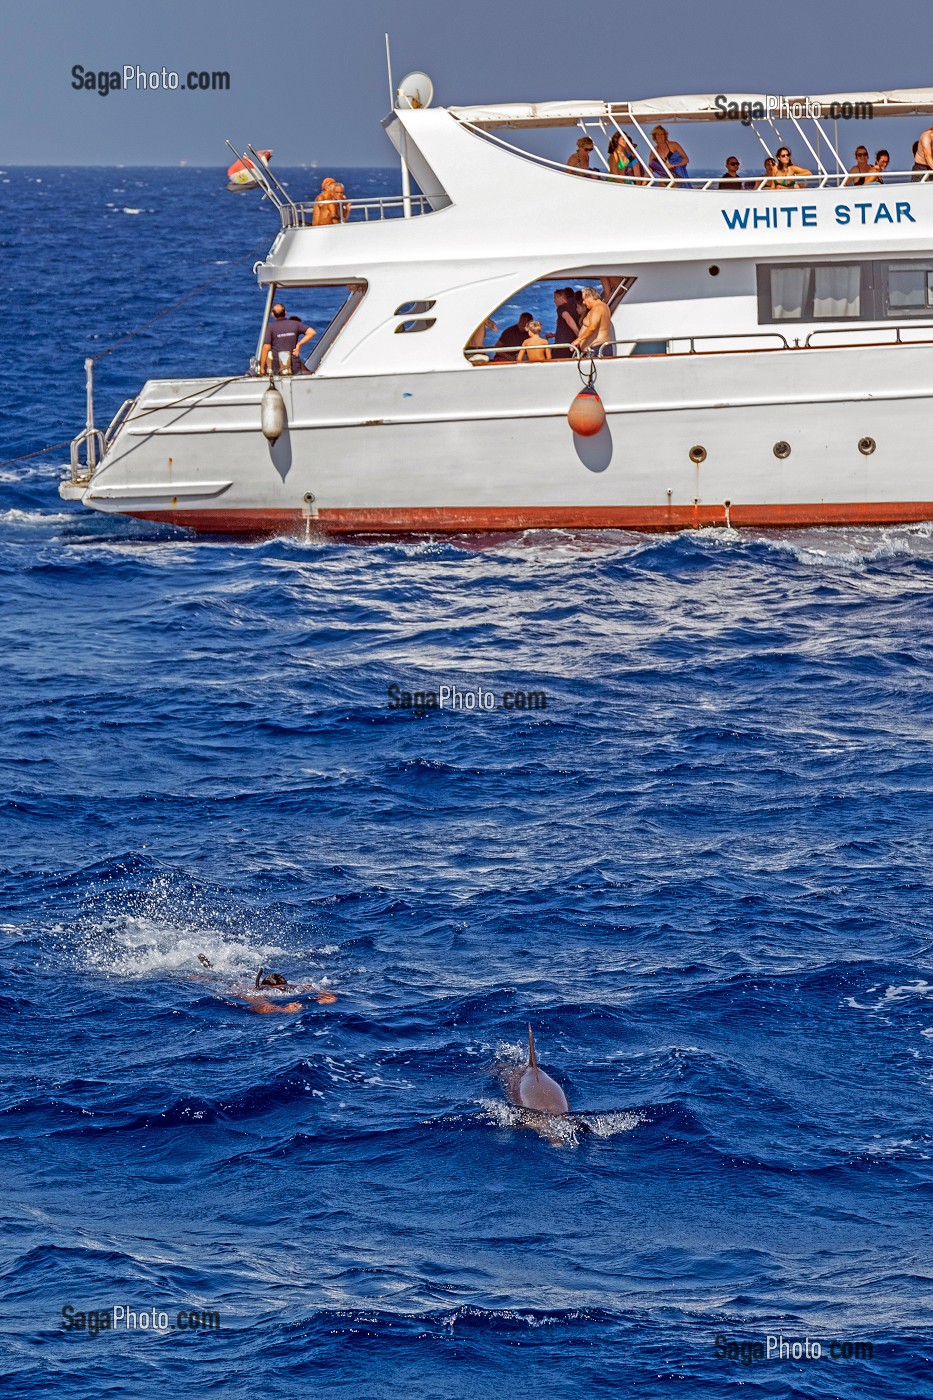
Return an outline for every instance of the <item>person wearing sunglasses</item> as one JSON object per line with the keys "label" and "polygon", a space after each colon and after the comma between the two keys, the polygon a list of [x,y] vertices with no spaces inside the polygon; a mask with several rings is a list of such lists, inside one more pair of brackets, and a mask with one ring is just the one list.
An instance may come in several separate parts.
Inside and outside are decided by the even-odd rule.
{"label": "person wearing sunglasses", "polygon": [[843,183],[847,186],[863,186],[866,182],[866,178],[872,171],[872,167],[869,161],[868,151],[865,146],[859,146],[855,152],[856,163],[849,171],[849,177]]}
{"label": "person wearing sunglasses", "polygon": [[784,190],[791,189],[806,188],[806,182],[797,178],[813,175],[810,170],[798,166],[793,163],[790,149],[785,146],[781,146],[776,153],[776,167],[771,184],[771,188]]}
{"label": "person wearing sunglasses", "polygon": [[743,190],[747,188],[747,183],[739,178],[740,163],[738,157],[731,156],[726,159],[725,170],[718,183],[718,190]]}

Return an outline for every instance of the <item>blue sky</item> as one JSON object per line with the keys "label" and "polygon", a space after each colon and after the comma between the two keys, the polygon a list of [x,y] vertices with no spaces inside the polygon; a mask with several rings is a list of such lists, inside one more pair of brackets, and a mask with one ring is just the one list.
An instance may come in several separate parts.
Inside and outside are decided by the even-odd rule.
{"label": "blue sky", "polygon": [[[301,0],[293,4],[235,0],[31,0],[19,6],[6,1],[0,57],[0,158],[6,164],[227,164],[224,139],[274,148],[277,164],[392,164],[393,153],[379,125],[388,105],[383,33],[390,31],[395,77],[419,67],[433,75],[439,104],[601,97],[623,99],[679,92],[764,91],[781,94],[917,86],[933,83],[929,58],[929,5],[913,0],[789,0],[777,7],[750,0],[676,0],[636,6],[594,0],[571,9],[566,0]],[[145,69],[229,71],[230,92],[117,92],[105,97],[71,88],[73,64],[95,72],[137,65]],[[718,126],[696,134],[691,154],[697,164],[718,161],[724,137]],[[883,131],[839,137],[846,151],[856,140],[895,145],[889,123]]]}

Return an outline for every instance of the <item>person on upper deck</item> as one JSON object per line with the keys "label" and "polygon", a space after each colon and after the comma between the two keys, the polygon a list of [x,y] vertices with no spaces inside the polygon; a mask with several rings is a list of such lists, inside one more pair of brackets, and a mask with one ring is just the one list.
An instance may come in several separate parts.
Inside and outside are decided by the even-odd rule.
{"label": "person on upper deck", "polygon": [[632,183],[645,178],[645,172],[633,148],[626,137],[622,132],[615,132],[610,139],[608,150],[609,175],[621,177],[623,183]]}
{"label": "person on upper deck", "polygon": [[798,177],[812,176],[812,172],[793,163],[790,149],[786,146],[781,146],[776,153],[776,168],[771,183],[771,188],[784,190],[791,189],[806,188],[806,183]]}
{"label": "person on upper deck", "polygon": [[866,183],[865,177],[870,173],[872,168],[869,161],[868,150],[864,145],[860,145],[855,151],[856,164],[849,169],[849,177],[842,183],[846,186],[860,186]]}
{"label": "person on upper deck", "polygon": [[775,188],[773,181],[777,166],[776,162],[772,156],[766,156],[763,163],[763,180],[754,182],[754,188],[772,189]]}
{"label": "person on upper deck", "polygon": [[881,149],[876,152],[875,162],[870,169],[870,173],[865,177],[864,184],[868,185],[876,183],[880,184],[884,184],[884,173],[890,163],[890,154],[886,149]]}
{"label": "person on upper deck", "polygon": [[319,194],[315,197],[311,223],[313,227],[333,225],[346,222],[350,207],[346,201],[344,186],[332,177],[325,177]]}
{"label": "person on upper deck", "polygon": [[933,175],[933,122],[929,128],[923,132],[914,148],[914,157],[912,181],[926,181]]}
{"label": "person on upper deck", "polygon": [[299,349],[315,336],[316,331],[296,317],[287,315],[285,305],[277,302],[272,309],[272,317],[268,324],[260,357],[260,374],[265,374],[268,361],[271,354],[273,372],[279,371],[279,354],[291,353],[290,367],[283,372],[300,374],[307,372],[300,358]]}
{"label": "person on upper deck", "polygon": [[662,125],[656,125],[651,134],[654,152],[649,162],[649,168],[654,175],[663,178],[671,178],[684,179],[688,177],[688,158],[680,143],[668,140],[668,132]]}
{"label": "person on upper deck", "polygon": [[744,190],[748,187],[745,181],[739,178],[740,163],[738,157],[731,156],[726,159],[725,170],[718,183],[717,189],[721,191],[736,190]]}
{"label": "person on upper deck", "polygon": [[587,286],[582,289],[582,297],[586,312],[579,334],[571,344],[582,353],[591,351],[598,355],[611,353],[611,343],[612,331],[609,307],[601,298],[599,293],[592,286]]}
{"label": "person on upper deck", "polygon": [[560,359],[572,358],[570,348],[580,329],[576,313],[577,309],[573,288],[563,287],[553,293],[556,311],[553,358]]}
{"label": "person on upper deck", "polygon": [[594,144],[590,136],[583,136],[577,140],[577,146],[575,151],[566,162],[566,167],[576,173],[588,175],[594,177],[596,172],[592,171],[589,164],[589,155],[594,149]]}

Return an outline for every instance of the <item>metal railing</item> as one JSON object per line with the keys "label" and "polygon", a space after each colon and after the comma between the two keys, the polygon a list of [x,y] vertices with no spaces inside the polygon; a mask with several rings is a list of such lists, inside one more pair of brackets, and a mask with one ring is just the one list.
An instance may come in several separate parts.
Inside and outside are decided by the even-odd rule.
{"label": "metal railing", "polygon": [[[608,170],[581,170],[569,168],[566,163],[543,156],[507,141],[490,131],[458,118],[461,125],[475,135],[531,162],[579,178],[588,178],[599,182],[659,188],[678,188],[694,190],[714,190],[720,193],[773,192],[782,194],[826,188],[872,188],[880,183],[874,180],[871,185],[855,185],[860,176],[847,171],[821,171],[797,178],[792,185],[775,185],[770,175],[738,177],[723,190],[718,187],[727,180],[725,173],[712,176],[685,177],[651,172],[636,151],[636,156],[644,173],[640,175],[614,174]],[[923,173],[913,170],[896,171],[889,167],[884,171],[880,186],[933,182],[933,170]],[[597,155],[606,164],[602,152],[597,150]],[[580,128],[591,135],[581,120]]]}
{"label": "metal railing", "polygon": [[[780,331],[764,331],[691,335],[673,335],[609,341],[591,351],[554,354],[554,350],[569,351],[569,346],[552,347],[552,362],[609,359],[673,358],[677,356],[814,350],[866,346],[924,345],[933,343],[933,322],[887,326],[817,328],[809,332],[805,339],[790,340]],[[464,357],[473,365],[519,363],[517,359],[521,347],[490,347],[482,348],[466,347]],[[855,335],[875,338],[818,344],[813,337]],[[641,344],[664,345],[666,349],[639,352],[637,348]],[[926,337],[905,338],[904,333],[929,331]],[[763,340],[780,343],[747,345],[744,342]],[[685,344],[685,349],[670,347]],[[620,352],[620,347],[632,347]],[[719,342],[718,348],[710,342]]]}
{"label": "metal railing", "polygon": [[[302,202],[291,201],[278,205],[283,228],[329,227],[356,222],[382,221],[386,219],[421,215],[432,212],[432,206],[425,195],[407,195],[357,200],[318,200]],[[335,206],[338,217],[325,224],[313,225],[314,210],[332,210]]]}

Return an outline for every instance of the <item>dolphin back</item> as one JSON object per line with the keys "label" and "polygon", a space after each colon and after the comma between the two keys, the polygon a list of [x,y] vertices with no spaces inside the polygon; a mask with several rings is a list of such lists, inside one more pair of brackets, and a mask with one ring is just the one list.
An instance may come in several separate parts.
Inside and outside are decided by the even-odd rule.
{"label": "dolphin back", "polygon": [[528,1061],[523,1067],[511,1066],[502,1076],[509,1099],[518,1107],[544,1114],[556,1115],[567,1114],[569,1110],[568,1100],[559,1084],[539,1067],[536,1054],[533,1032],[529,1024],[528,1031]]}
{"label": "dolphin back", "polygon": [[544,1113],[555,1114],[565,1114],[569,1112],[569,1103],[560,1085],[536,1065],[528,1064],[518,1081],[516,1096],[519,1106]]}

